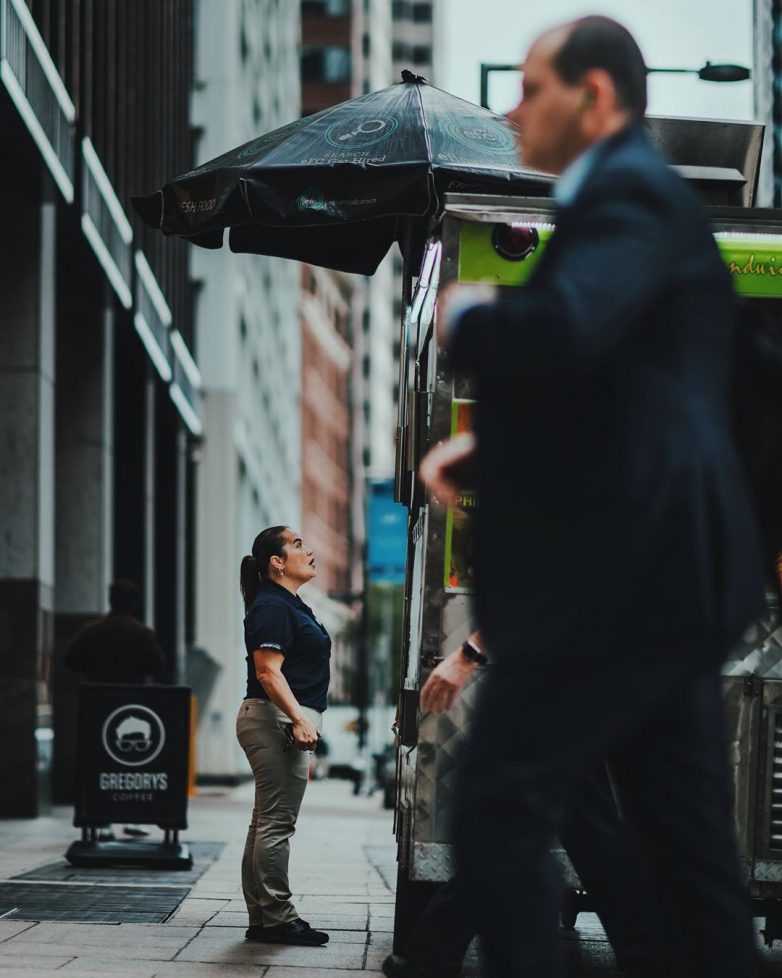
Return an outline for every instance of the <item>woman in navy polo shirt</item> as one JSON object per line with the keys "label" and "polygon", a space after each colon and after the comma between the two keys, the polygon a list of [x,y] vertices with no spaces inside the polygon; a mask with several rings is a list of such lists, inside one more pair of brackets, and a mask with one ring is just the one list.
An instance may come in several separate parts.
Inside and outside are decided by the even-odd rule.
{"label": "woman in navy polo shirt", "polygon": [[298,596],[299,587],[316,577],[315,559],[297,532],[283,525],[264,529],[253,542],[252,553],[241,561],[240,585],[246,611],[244,623],[247,658],[247,694],[237,716],[237,737],[251,765],[256,785],[255,802],[242,861],[242,884],[249,917],[246,938],[253,941],[310,945],[325,944],[330,937],[300,919],[292,903],[288,875],[289,846],[308,779],[309,752],[316,748],[329,686],[331,642],[328,633]]}

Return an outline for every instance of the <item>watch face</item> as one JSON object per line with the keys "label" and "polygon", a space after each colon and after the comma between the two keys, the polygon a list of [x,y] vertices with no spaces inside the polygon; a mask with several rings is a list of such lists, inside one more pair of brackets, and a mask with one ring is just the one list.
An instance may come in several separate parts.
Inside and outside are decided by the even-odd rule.
{"label": "watch face", "polygon": [[462,653],[467,659],[482,665],[487,663],[487,659],[485,655],[478,650],[468,639],[462,646]]}

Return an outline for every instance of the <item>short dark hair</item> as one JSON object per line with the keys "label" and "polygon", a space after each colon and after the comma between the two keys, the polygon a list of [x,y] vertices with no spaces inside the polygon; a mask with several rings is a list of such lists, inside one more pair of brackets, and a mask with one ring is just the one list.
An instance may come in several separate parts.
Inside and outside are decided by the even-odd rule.
{"label": "short dark hair", "polygon": [[139,615],[141,610],[141,595],[137,585],[132,579],[117,579],[109,586],[109,599],[110,609],[115,612]]}
{"label": "short dark hair", "polygon": [[590,69],[598,68],[606,71],[613,80],[619,105],[637,119],[641,119],[645,114],[647,105],[647,69],[640,49],[633,35],[621,24],[608,17],[594,15],[581,18],[573,22],[563,44],[551,61],[555,69],[566,84],[577,84]]}

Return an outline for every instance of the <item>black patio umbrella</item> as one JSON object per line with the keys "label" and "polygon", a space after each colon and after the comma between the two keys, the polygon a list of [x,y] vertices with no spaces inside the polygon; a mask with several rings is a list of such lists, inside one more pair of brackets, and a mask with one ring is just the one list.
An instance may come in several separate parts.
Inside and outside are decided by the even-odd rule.
{"label": "black patio umbrella", "polygon": [[372,274],[395,240],[409,250],[423,241],[431,219],[438,214],[445,190],[492,192],[540,191],[549,178],[519,166],[513,127],[504,118],[425,83],[423,79],[405,70],[402,83],[339,104],[261,136],[169,182],[155,194],[133,198],[133,205],[144,221],[167,235],[178,235],[206,248],[220,248],[227,227],[231,251],[282,256],[345,271]]}

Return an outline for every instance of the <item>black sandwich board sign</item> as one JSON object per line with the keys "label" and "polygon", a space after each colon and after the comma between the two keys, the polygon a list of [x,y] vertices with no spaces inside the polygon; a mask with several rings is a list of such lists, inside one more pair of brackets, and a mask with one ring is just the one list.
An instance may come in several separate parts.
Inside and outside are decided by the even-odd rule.
{"label": "black sandwich board sign", "polygon": [[[118,685],[85,683],[80,688],[78,735],[77,784],[74,825],[83,828],[82,842],[71,845],[66,857],[76,864],[113,861],[147,861],[172,865],[183,848],[178,841],[178,830],[187,828],[188,778],[191,695],[190,687],[158,685]],[[99,842],[94,830],[112,823],[157,825],[166,831],[164,846],[137,841]]]}

